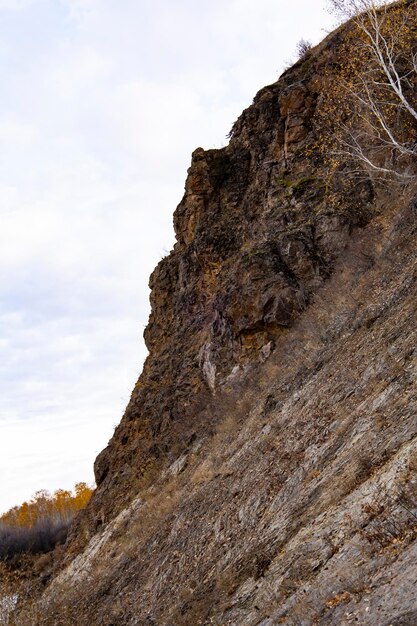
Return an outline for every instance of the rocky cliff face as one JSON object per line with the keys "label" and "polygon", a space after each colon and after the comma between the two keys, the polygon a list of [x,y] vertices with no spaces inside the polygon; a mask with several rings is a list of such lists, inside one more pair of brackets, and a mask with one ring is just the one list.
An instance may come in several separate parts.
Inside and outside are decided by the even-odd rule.
{"label": "rocky cliff face", "polygon": [[342,184],[330,195],[321,154],[313,149],[324,133],[320,113],[325,83],[336,76],[342,30],[330,36],[275,84],[263,88],[233,127],[229,145],[222,150],[194,151],[184,196],[173,217],[177,242],[171,254],[161,261],[150,279],[152,313],[144,336],[150,353],[122,420],[107,448],[99,455],[95,466],[98,488],[89,507],[74,527],[71,539],[40,600],[22,609],[19,624],[81,624],[181,626],[203,624],[251,626],[300,625],[413,625],[417,623],[416,572],[416,429],[417,364],[416,331],[416,201],[395,190],[380,190],[367,175],[345,192]]}
{"label": "rocky cliff face", "polygon": [[274,350],[277,339],[289,328],[307,306],[315,292],[332,273],[336,259],[345,248],[352,228],[366,222],[373,194],[370,182],[361,183],[352,195],[335,206],[326,197],[322,163],[306,158],[305,153],[317,133],[315,115],[328,60],[325,52],[316,58],[310,56],[278,82],[259,91],[251,107],[242,114],[232,130],[230,144],[222,150],[195,150],[187,178],[184,198],[173,215],[177,241],[174,251],[159,264],[150,279],[152,312],[144,337],[150,354],[121,424],[108,448],[98,458],[95,466],[97,483],[103,493],[120,479],[121,502],[128,481],[136,482],[154,466],[173,462],[204,429],[209,417],[200,409],[220,390],[249,371],[255,364],[266,360]]}

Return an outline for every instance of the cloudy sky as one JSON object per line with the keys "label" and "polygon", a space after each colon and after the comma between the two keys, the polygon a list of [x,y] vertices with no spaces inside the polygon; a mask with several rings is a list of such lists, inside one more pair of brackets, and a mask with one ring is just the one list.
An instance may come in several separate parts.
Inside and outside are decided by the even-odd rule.
{"label": "cloudy sky", "polygon": [[141,334],[148,318],[148,275],[173,244],[172,214],[181,197],[192,150],[199,146],[207,148],[224,146],[231,125],[261,87],[276,80],[302,37],[317,43],[331,26],[325,0],[215,0],[199,3],[192,0],[0,0],[0,274],[0,512],[28,498],[38,489],[71,488],[77,480],[93,481],[92,463],[97,453],[105,446],[122,414],[146,353]]}

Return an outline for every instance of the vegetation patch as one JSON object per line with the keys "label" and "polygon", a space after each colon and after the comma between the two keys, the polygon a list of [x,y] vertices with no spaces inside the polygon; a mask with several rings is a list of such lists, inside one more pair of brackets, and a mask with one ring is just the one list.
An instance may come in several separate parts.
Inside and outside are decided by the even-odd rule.
{"label": "vegetation patch", "polygon": [[14,507],[0,517],[0,559],[9,560],[26,553],[31,554],[38,554],[50,551],[57,545],[65,542],[70,524],[77,512],[86,506],[92,495],[92,489],[85,483],[77,483],[73,492],[62,489],[55,491],[53,495],[44,490],[38,491],[29,502],[25,502],[19,506]]}

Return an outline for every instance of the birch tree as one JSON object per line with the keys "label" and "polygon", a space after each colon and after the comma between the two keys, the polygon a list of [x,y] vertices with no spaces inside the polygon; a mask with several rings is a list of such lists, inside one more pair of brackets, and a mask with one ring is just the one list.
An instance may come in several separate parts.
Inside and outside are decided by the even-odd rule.
{"label": "birch tree", "polygon": [[413,178],[413,168],[417,155],[417,1],[405,0],[389,5],[377,0],[330,0],[332,10],[341,20],[350,19],[355,28],[354,38],[357,49],[352,51],[357,60],[349,60],[355,71],[341,81],[347,98],[351,99],[352,113],[351,119],[341,121],[341,129],[339,150],[341,155],[346,155],[360,161],[367,169],[383,174],[392,174],[406,180]]}

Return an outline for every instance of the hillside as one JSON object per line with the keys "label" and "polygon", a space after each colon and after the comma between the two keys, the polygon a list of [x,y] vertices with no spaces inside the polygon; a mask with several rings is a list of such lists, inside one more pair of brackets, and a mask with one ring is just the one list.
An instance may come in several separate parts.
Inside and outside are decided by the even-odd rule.
{"label": "hillside", "polygon": [[34,580],[15,618],[17,624],[193,626],[204,624],[251,626],[300,625],[414,626],[417,622],[417,476],[417,343],[416,313],[417,303],[417,189],[412,181],[382,180],[364,166],[358,178],[348,159],[340,159],[331,173],[326,149],[337,129],[329,118],[327,94],[345,65],[346,40],[355,32],[350,24],[335,31],[273,84],[263,88],[233,126],[228,146],[220,150],[194,150],[183,196],[174,214],[175,249],[161,261],[150,278],[152,313],[144,336],[150,352],[120,424],[95,464],[97,489],[85,511],[78,517],[64,551],[45,564],[39,585]]}

